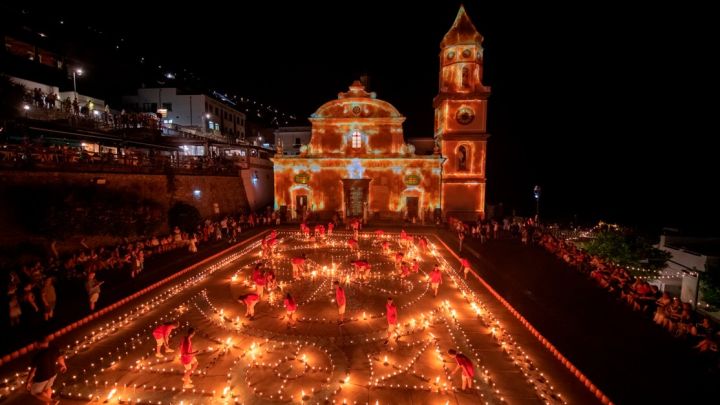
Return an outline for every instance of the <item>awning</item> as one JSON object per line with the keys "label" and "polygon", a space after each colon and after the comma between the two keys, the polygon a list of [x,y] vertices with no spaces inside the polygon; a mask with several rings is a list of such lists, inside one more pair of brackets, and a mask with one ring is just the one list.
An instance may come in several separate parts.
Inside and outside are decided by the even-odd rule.
{"label": "awning", "polygon": [[[102,143],[102,141],[120,144],[140,146],[162,149],[175,151],[179,150],[180,147],[164,145],[147,143],[134,140],[129,140],[107,136],[95,133],[77,132],[71,132],[35,127],[29,127],[30,130],[43,133],[48,133],[58,135],[66,135],[71,137],[75,140],[80,140],[85,139],[98,141],[98,143]],[[45,139],[62,140],[65,138],[55,138],[44,137]]]}

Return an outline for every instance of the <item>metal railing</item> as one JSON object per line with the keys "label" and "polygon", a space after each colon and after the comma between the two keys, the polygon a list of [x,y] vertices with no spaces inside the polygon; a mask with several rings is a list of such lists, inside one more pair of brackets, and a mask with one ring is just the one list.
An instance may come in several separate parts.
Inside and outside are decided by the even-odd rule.
{"label": "metal railing", "polygon": [[238,176],[239,168],[234,161],[221,158],[216,158],[185,156],[180,157],[160,155],[150,156],[139,153],[118,154],[105,152],[98,153],[79,151],[75,148],[54,148],[18,147],[14,145],[2,145],[0,149],[0,169],[11,170],[70,171],[162,174],[170,172],[178,174],[192,174]]}

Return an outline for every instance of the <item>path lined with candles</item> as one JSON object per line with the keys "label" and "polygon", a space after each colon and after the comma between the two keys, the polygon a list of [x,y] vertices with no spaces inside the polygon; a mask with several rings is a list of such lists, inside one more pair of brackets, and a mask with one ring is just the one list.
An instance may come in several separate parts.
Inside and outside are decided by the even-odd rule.
{"label": "path lined with candles", "polygon": [[[391,253],[383,253],[373,233],[359,234],[360,251],[350,251],[344,242],[352,235],[340,232],[320,240],[310,239],[297,232],[278,232],[280,243],[265,267],[273,269],[278,282],[278,290],[267,292],[256,308],[252,322],[243,316],[245,308],[235,298],[254,290],[251,274],[255,263],[261,259],[259,241],[210,266],[187,281],[179,283],[130,309],[127,313],[66,347],[71,371],[59,377],[55,385],[64,399],[73,401],[147,405],[215,403],[252,404],[260,403],[439,404],[567,403],[562,394],[556,391],[550,380],[483,301],[493,298],[474,290],[458,275],[452,255],[442,247],[431,243],[426,253],[413,246],[401,247],[396,235],[387,233],[379,238],[391,242]],[[197,330],[193,343],[199,362],[192,389],[182,389],[182,366],[170,355],[157,359],[151,331],[161,322],[179,320],[182,325],[170,340],[176,350],[186,326]],[[446,352],[452,347],[472,359],[476,370],[472,390],[459,392],[459,374],[451,375],[456,363]],[[398,342],[384,343],[387,333],[384,302],[392,295],[399,311]],[[342,281],[348,300],[345,325],[337,326],[332,280]],[[297,328],[287,328],[281,301],[288,290],[298,300]],[[404,260],[420,262],[419,272],[401,279],[393,257],[399,249],[405,253]],[[429,288],[428,273],[437,262],[443,269],[444,282],[436,299]],[[302,280],[293,280],[290,258],[306,253],[310,263]],[[356,279],[349,262],[362,257],[373,265],[371,275],[364,280]],[[23,396],[14,394],[24,376],[20,374],[7,384],[9,403],[20,401]]]}

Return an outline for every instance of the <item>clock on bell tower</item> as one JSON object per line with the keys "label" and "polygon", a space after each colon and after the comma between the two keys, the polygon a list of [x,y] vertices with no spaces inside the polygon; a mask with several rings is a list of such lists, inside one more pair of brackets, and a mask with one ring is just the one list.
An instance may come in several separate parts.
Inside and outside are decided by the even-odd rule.
{"label": "clock on bell tower", "polygon": [[490,88],[482,84],[483,58],[482,37],[469,18],[463,6],[461,6],[453,25],[444,37],[440,45],[440,63],[439,94],[434,98],[435,118],[435,130],[434,135],[444,159],[442,174],[442,208],[445,215],[468,220],[474,220],[485,212],[485,177],[486,143],[489,136],[486,132],[487,100],[490,94]]}

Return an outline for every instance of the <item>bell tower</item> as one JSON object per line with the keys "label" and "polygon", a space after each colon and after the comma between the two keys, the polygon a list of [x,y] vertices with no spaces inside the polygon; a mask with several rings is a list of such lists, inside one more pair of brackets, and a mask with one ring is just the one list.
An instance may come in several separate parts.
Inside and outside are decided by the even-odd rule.
{"label": "bell tower", "polygon": [[445,215],[468,220],[474,220],[485,212],[485,192],[486,178],[485,173],[487,133],[486,128],[487,99],[490,94],[490,88],[482,85],[483,59],[482,37],[473,24],[462,5],[451,28],[444,37],[440,45],[440,63],[439,94],[434,98],[435,120],[434,136],[444,160],[442,171],[442,208]]}

